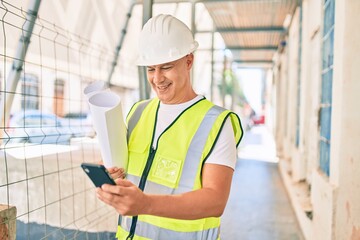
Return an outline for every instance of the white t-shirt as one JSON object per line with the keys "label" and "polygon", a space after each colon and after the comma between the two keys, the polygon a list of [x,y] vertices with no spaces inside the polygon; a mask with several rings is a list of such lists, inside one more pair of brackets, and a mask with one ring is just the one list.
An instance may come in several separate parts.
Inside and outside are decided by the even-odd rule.
{"label": "white t-shirt", "polygon": [[[209,163],[223,165],[227,166],[233,169],[235,169],[236,160],[237,156],[236,151],[236,146],[235,139],[231,123],[229,117],[225,123],[213,150],[204,164]],[[198,96],[193,99],[187,102],[179,104],[165,104],[161,103],[159,108],[156,128],[155,133],[154,143],[153,147],[156,148],[157,140],[159,136],[175,119],[179,114],[191,105],[203,98],[203,96]]]}

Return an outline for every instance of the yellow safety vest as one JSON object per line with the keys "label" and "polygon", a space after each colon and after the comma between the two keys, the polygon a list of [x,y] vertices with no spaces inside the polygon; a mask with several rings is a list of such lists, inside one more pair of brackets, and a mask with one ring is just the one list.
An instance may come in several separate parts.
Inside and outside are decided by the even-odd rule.
{"label": "yellow safety vest", "polygon": [[[178,194],[202,188],[201,177],[202,167],[214,146],[226,119],[230,117],[233,128],[237,147],[241,139],[243,133],[240,121],[236,114],[215,105],[204,98],[196,102],[185,110],[159,136],[156,149],[152,148],[159,105],[159,99],[154,99],[136,103],[130,111],[127,118],[128,130],[128,140],[129,160],[127,172],[127,179],[138,185],[145,193],[160,194]],[[115,237],[122,239],[146,240],[148,239],[163,240],[208,240],[219,239],[220,218],[212,217],[194,220],[183,220],[147,215],[140,215],[135,217],[119,216],[119,228]]]}

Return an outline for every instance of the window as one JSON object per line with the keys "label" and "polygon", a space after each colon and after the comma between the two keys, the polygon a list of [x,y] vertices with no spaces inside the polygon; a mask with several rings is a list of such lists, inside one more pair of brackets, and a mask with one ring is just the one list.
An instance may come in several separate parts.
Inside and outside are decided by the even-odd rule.
{"label": "window", "polygon": [[55,114],[59,116],[63,116],[64,114],[64,89],[65,81],[61,79],[56,79],[54,85],[54,103],[53,107]]}
{"label": "window", "polygon": [[320,118],[319,120],[320,124],[320,168],[323,172],[329,176],[330,172],[330,155],[331,133],[331,120],[332,98],[332,91],[333,69],[334,47],[334,28],[335,0],[324,0],[324,14],[323,35],[322,58],[322,78],[321,91]]}
{"label": "window", "polygon": [[21,79],[21,108],[24,109],[39,109],[39,84],[37,76],[30,74],[25,74]]}

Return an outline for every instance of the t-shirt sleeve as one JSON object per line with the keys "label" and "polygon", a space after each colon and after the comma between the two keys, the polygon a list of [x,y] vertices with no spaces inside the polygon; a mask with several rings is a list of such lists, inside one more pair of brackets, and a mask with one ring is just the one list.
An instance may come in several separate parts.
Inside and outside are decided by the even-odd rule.
{"label": "t-shirt sleeve", "polygon": [[209,163],[223,165],[227,166],[233,169],[235,169],[235,168],[237,157],[236,141],[234,136],[234,132],[232,126],[230,118],[228,118],[225,123],[224,126],[221,131],[218,139],[215,145],[213,150],[206,161],[205,164]]}

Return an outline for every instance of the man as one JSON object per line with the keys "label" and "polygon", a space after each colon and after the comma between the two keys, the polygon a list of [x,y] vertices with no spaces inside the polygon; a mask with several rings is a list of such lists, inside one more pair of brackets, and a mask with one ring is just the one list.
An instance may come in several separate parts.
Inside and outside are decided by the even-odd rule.
{"label": "man", "polygon": [[[188,27],[175,17],[168,15],[159,15],[146,22],[140,36],[140,50],[139,65],[147,66],[147,78],[157,96],[156,98],[136,103],[127,116],[129,160],[126,180],[118,177],[116,186],[104,185],[97,189],[98,198],[115,209],[120,215],[117,235],[118,239],[152,239],[161,240],[219,239],[220,217],[224,210],[229,194],[236,158],[236,148],[242,136],[242,130],[240,121],[236,114],[214,105],[202,96],[196,94],[191,85],[190,73],[194,60],[193,53],[198,45]],[[114,176],[122,171],[112,171]]]}

